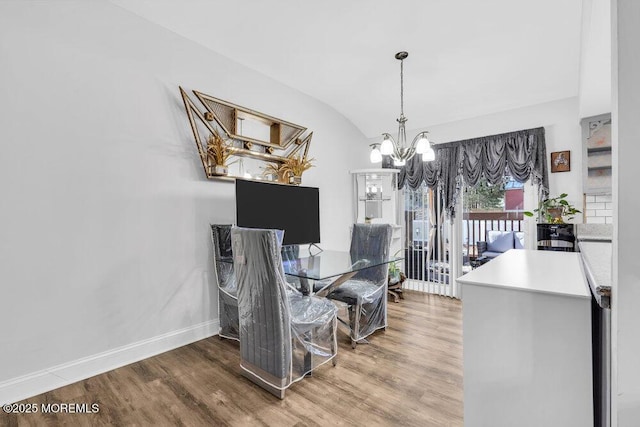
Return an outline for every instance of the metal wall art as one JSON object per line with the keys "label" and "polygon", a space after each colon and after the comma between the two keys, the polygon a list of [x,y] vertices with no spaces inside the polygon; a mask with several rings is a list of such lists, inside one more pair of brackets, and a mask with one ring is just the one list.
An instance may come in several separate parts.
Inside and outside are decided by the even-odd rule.
{"label": "metal wall art", "polygon": [[570,159],[570,150],[554,152],[551,153],[551,173],[562,172],[566,172],[571,170]]}
{"label": "metal wall art", "polygon": [[[193,93],[203,106],[204,110],[199,109],[181,86],[180,91],[197,148],[206,176],[210,178],[228,175],[228,160],[232,157],[245,157],[264,161],[264,175],[271,175],[280,182],[286,183],[299,184],[301,174],[312,166],[308,153],[313,132],[307,133],[307,128],[228,102],[194,90]],[[268,139],[245,135],[241,131],[241,123],[246,120],[256,121],[268,127]]]}

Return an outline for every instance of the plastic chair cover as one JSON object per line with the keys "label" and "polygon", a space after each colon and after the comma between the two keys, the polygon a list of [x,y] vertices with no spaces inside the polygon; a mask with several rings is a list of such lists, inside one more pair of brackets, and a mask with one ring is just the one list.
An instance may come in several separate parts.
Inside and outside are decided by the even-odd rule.
{"label": "plastic chair cover", "polygon": [[[299,245],[286,245],[282,246],[281,253],[283,265],[299,265]],[[298,290],[303,292],[302,288],[303,284],[300,278],[287,275],[286,278],[287,282]],[[308,290],[306,294],[309,294]]]}
{"label": "plastic chair cover", "polygon": [[218,286],[218,308],[220,327],[219,336],[231,339],[239,340],[239,326],[237,293],[237,289],[233,263],[231,243],[231,225],[221,225],[215,224],[211,226],[214,255],[214,261],[216,270]]}
{"label": "plastic chair cover", "polygon": [[[351,338],[354,343],[366,337],[376,330],[387,326],[387,296],[388,263],[383,263],[360,271],[329,294],[328,298],[344,302],[349,305],[349,321]],[[391,226],[387,224],[354,224],[353,229],[350,251],[353,263],[365,259],[378,263],[388,260],[391,242],[392,230]]]}
{"label": "plastic chair cover", "polygon": [[293,382],[301,379],[313,369],[332,359],[337,352],[336,331],[336,308],[329,300],[304,295],[286,282],[282,262],[280,242],[275,230],[260,230],[234,227],[231,232],[232,244],[238,289],[240,328],[241,367],[253,381],[273,392],[270,387],[282,391]]}

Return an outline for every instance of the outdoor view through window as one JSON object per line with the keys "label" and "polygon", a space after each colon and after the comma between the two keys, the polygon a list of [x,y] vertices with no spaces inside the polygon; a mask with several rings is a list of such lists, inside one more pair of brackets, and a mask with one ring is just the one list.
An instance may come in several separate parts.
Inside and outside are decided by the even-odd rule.
{"label": "outdoor view through window", "polygon": [[[490,185],[483,178],[475,187],[465,187],[463,194],[462,234],[463,260],[463,266],[472,266],[477,259],[483,255],[478,251],[483,249],[482,244],[478,245],[478,242],[487,242],[489,231],[508,231],[519,232],[524,230],[523,218],[524,204],[524,184],[516,181],[510,177],[505,177],[500,184]],[[521,240],[515,243],[516,237],[512,237],[513,246],[525,243]],[[523,234],[518,232],[518,237],[522,239]],[[510,249],[505,247],[500,249]]]}
{"label": "outdoor view through window", "polygon": [[458,214],[455,220],[461,222],[461,241],[453,246],[451,240],[451,222],[446,219],[439,190],[433,190],[424,185],[415,190],[403,189],[404,199],[405,234],[404,265],[405,273],[411,284],[428,292],[445,293],[450,281],[450,250],[461,251],[463,274],[487,259],[482,256],[483,245],[494,231],[516,232],[510,240],[516,248],[522,246],[524,233],[520,233],[524,228],[523,219],[524,191],[525,185],[506,176],[500,184],[490,185],[483,178],[475,187],[465,187],[461,193],[461,202],[462,212]]}

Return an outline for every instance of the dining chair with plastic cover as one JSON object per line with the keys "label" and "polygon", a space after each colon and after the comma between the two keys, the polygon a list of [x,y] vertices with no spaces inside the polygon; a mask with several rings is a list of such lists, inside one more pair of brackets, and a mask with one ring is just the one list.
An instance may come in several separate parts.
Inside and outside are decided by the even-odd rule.
{"label": "dining chair with plastic cover", "polygon": [[220,328],[219,332],[219,336],[225,338],[239,340],[239,331],[238,302],[236,281],[234,267],[232,260],[231,235],[231,225],[211,224],[211,233],[213,245],[214,261],[217,278],[218,290],[218,308]]}
{"label": "dining chair with plastic cover", "polygon": [[342,323],[349,324],[352,347],[355,348],[357,343],[370,335],[378,329],[387,328],[387,302],[388,262],[392,233],[392,227],[388,224],[353,224],[350,252],[353,263],[367,261],[373,266],[359,271],[355,275],[328,294],[327,298],[347,304],[349,320],[342,319]]}
{"label": "dining chair with plastic cover", "polygon": [[287,388],[293,383],[303,378],[314,369],[331,360],[335,363],[337,352],[337,341],[336,337],[337,323],[335,306],[328,299],[304,295],[286,281],[282,265],[281,241],[276,230],[265,230],[234,227],[231,232],[232,247],[238,292],[240,351],[240,363],[242,374],[256,384],[282,399]]}

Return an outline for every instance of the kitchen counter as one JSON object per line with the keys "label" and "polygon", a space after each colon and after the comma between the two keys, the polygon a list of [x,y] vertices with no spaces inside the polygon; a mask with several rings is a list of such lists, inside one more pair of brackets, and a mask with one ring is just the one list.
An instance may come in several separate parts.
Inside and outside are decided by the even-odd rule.
{"label": "kitchen counter", "polygon": [[458,279],[458,283],[507,288],[514,290],[558,294],[583,298],[590,298],[590,292],[584,276],[579,254],[570,252],[538,251],[512,249]]}
{"label": "kitchen counter", "polygon": [[586,271],[589,277],[597,287],[611,287],[612,253],[612,245],[610,241],[592,241],[580,241],[579,246],[580,252],[584,261]]}
{"label": "kitchen counter", "polygon": [[597,301],[603,307],[610,308],[610,303],[612,275],[612,238],[613,228],[611,224],[577,224],[577,233],[578,249],[581,253],[588,282]]}
{"label": "kitchen counter", "polygon": [[579,241],[600,241],[611,242],[612,232],[613,234],[613,228],[611,224],[576,224],[576,236]]}
{"label": "kitchen counter", "polygon": [[588,282],[601,305],[605,307],[610,307],[612,263],[612,242],[604,240],[588,240],[578,242],[578,246],[583,260],[585,272]]}
{"label": "kitchen counter", "polygon": [[591,328],[591,298],[580,254],[573,252],[511,250],[458,279],[462,286],[463,327],[464,413],[465,426],[522,427],[556,426],[571,427],[593,427]]}

